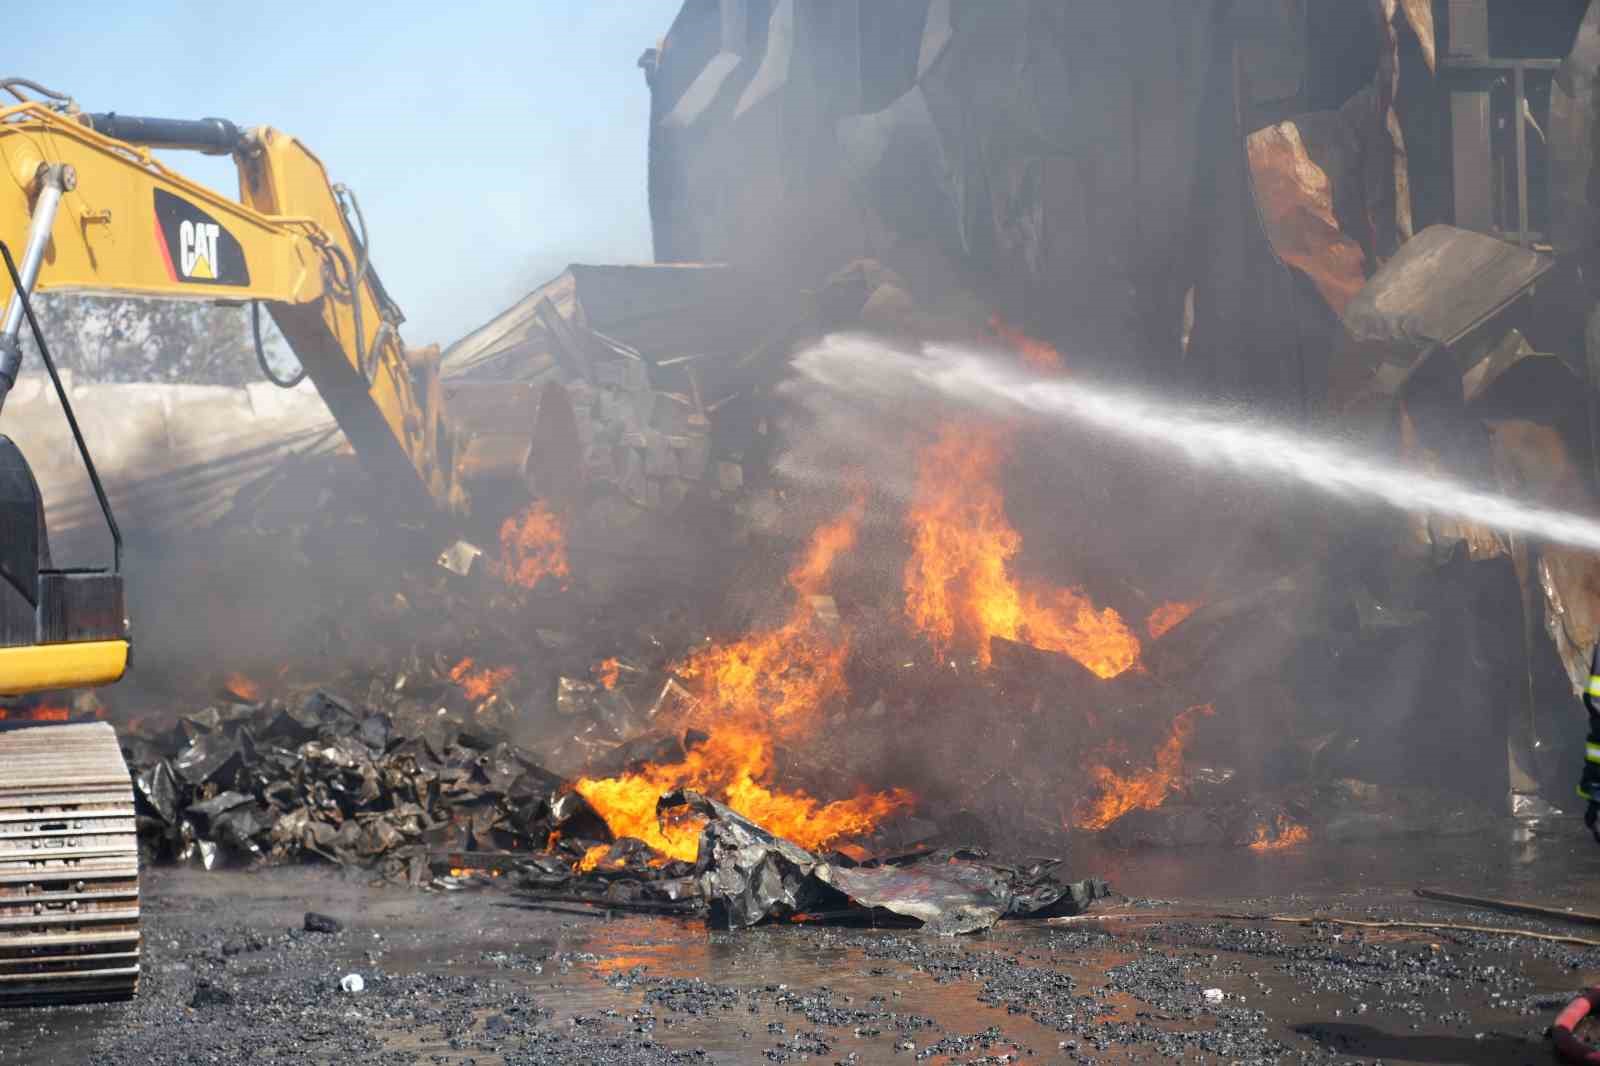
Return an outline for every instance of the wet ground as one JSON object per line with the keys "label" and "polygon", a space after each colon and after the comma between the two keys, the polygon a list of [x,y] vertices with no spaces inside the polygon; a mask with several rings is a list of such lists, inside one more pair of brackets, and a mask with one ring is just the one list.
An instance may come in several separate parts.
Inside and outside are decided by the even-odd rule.
{"label": "wet ground", "polygon": [[[724,1063],[1235,1062],[1541,1064],[1554,1062],[1544,1030],[1572,992],[1600,980],[1600,949],[1478,933],[1290,925],[1208,917],[1221,911],[1478,924],[1600,938],[1600,929],[1423,902],[1410,895],[1416,885],[1600,911],[1600,849],[1573,824],[1533,837],[1494,826],[1469,836],[1257,854],[1247,851],[1082,855],[1081,874],[1108,877],[1128,897],[1101,908],[1138,919],[1057,925],[1014,923],[955,941],[903,930],[797,927],[709,933],[700,922],[528,908],[504,891],[419,893],[309,867],[233,874],[159,868],[146,875],[146,969],[133,1004],[0,1014],[0,1063]],[[340,919],[339,933],[304,932],[307,909]],[[348,974],[361,975],[361,992],[339,989]]]}

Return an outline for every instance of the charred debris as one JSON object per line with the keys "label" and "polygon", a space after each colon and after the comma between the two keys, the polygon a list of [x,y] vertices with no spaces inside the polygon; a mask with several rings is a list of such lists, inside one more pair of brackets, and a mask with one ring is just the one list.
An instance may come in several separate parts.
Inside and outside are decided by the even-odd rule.
{"label": "charred debris", "polygon": [[208,708],[163,731],[130,730],[126,749],[134,758],[139,830],[149,859],[195,863],[208,869],[241,864],[319,860],[372,871],[383,878],[446,890],[500,882],[535,904],[577,904],[650,913],[697,915],[731,929],[770,920],[920,924],[945,935],[975,931],[1006,918],[1039,918],[1080,913],[1109,889],[1094,879],[1067,881],[1059,860],[1034,860],[1021,866],[993,862],[983,848],[922,846],[862,861],[842,852],[814,853],[776,836],[723,804],[686,788],[661,796],[658,816],[689,812],[703,819],[696,861],[667,861],[639,840],[615,836],[586,800],[491,726],[432,714],[419,719],[355,707],[317,691],[293,708],[276,701]]}

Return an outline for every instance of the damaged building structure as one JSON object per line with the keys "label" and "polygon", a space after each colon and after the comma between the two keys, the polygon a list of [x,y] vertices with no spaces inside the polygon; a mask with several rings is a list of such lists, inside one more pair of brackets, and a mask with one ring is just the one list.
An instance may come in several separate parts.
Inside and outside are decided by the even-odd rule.
{"label": "damaged building structure", "polygon": [[[855,263],[850,310],[869,326],[927,332],[933,309],[980,322],[988,312],[1061,350],[1073,370],[1229,401],[1360,434],[1391,455],[1498,487],[1508,495],[1592,514],[1597,489],[1592,330],[1597,11],[1585,3],[1263,0],[1058,5],[1046,2],[707,0],[686,4],[666,39],[640,59],[652,90],[651,203],[658,260],[727,261],[785,291],[803,290]],[[1598,630],[1591,557],[1458,523],[1422,520],[1285,552],[1285,573],[1326,550],[1297,580],[1320,591],[1294,609],[1304,637],[1321,644],[1328,671],[1300,678],[1291,716],[1324,724],[1334,746],[1364,744],[1365,774],[1416,772],[1406,738],[1425,735],[1446,777],[1527,804],[1541,789],[1564,800],[1581,726],[1574,698]]]}

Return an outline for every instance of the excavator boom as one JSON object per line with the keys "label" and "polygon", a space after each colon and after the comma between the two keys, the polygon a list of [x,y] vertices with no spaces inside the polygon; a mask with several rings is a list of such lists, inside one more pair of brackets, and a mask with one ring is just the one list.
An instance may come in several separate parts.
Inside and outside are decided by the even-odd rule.
{"label": "excavator boom", "polygon": [[[371,263],[353,195],[330,181],[321,162],[298,140],[266,127],[243,131],[223,120],[185,121],[88,114],[63,105],[31,101],[0,109],[0,238],[13,248],[35,248],[42,227],[48,253],[23,262],[23,281],[37,289],[263,304],[391,504],[404,514],[464,514],[468,500],[455,475],[453,435],[445,421],[435,350],[407,351],[397,331],[404,318],[385,292]],[[154,147],[232,154],[240,176],[240,198],[234,201],[169,169],[150,153]],[[9,309],[0,332],[0,390],[9,386],[4,346],[16,342],[19,315],[9,280],[0,278],[0,297]]]}

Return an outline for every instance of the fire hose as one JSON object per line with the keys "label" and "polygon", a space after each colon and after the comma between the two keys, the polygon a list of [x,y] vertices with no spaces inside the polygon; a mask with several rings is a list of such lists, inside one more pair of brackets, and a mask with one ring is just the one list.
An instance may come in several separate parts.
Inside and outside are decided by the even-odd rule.
{"label": "fire hose", "polygon": [[1574,1029],[1595,1007],[1600,1006],[1600,985],[1576,997],[1559,1014],[1550,1032],[1556,1049],[1565,1061],[1583,1066],[1600,1066],[1600,1051],[1575,1036]]}

